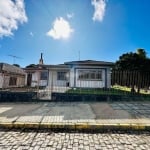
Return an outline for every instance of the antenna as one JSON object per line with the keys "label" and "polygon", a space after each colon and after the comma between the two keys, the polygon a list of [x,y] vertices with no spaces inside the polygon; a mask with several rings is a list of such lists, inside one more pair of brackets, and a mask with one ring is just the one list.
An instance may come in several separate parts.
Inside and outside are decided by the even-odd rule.
{"label": "antenna", "polygon": [[11,55],[7,55],[13,58],[13,64],[15,64],[15,59],[18,58],[16,59],[21,59],[23,58],[13,55],[9,54]]}
{"label": "antenna", "polygon": [[80,51],[78,51],[79,57],[79,62],[80,60]]}

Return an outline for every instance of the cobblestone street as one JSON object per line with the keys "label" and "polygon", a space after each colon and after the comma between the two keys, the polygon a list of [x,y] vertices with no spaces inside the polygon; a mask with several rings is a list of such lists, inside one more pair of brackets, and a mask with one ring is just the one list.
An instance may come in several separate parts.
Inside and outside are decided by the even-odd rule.
{"label": "cobblestone street", "polygon": [[53,132],[49,130],[38,130],[40,131],[32,130],[28,130],[24,131],[18,130],[0,130],[0,150],[5,150],[9,149],[14,150],[26,150],[45,150],[43,149],[50,150],[81,150],[100,150],[100,149],[104,150],[108,149],[115,150],[142,150],[146,150],[150,149],[150,132],[141,132],[123,133],[119,132],[99,133],[71,133]]}
{"label": "cobblestone street", "polygon": [[[132,124],[135,125],[135,129],[146,129],[145,127],[149,127],[150,123],[150,102],[111,102],[107,103],[101,102],[96,102],[90,103],[86,102],[60,103],[56,103],[52,102],[50,103],[22,103],[24,104],[16,103],[2,103],[0,106],[0,122],[3,128],[6,125],[6,129],[0,128],[0,150],[43,150],[79,150],[108,150],[106,149],[115,150],[145,150],[150,150],[150,131],[148,130],[142,131],[142,130],[127,132],[126,126],[130,130]],[[69,124],[73,125],[73,129],[79,129],[82,127],[84,128],[88,127],[94,130],[93,125],[98,125],[98,126],[102,125],[106,128],[108,128],[104,133],[85,133],[77,132],[73,133],[72,130],[68,130],[67,127]],[[58,132],[48,129],[48,125],[52,126],[53,125],[64,126],[65,132],[60,132],[58,127]],[[119,124],[123,124],[122,128],[126,129],[123,133],[121,130],[109,130],[109,124],[111,125],[114,124],[114,127],[120,128]],[[20,129],[15,129],[11,130],[11,128],[7,129],[11,125],[17,125]],[[28,126],[19,126],[23,124],[28,124]],[[30,128],[35,125],[38,128]],[[139,125],[144,125],[140,127],[142,128],[137,128]],[[42,128],[44,124],[45,124],[45,129]],[[62,127],[61,131],[64,131]],[[108,131],[114,131],[112,132],[106,132]]]}

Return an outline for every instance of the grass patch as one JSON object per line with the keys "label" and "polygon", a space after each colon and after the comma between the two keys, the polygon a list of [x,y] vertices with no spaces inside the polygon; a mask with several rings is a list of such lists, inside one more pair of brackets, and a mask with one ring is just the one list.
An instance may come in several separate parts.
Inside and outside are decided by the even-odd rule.
{"label": "grass patch", "polygon": [[98,89],[84,88],[73,88],[75,89],[69,89],[66,93],[82,94],[90,94],[105,95],[125,95],[130,94],[132,93],[128,91],[124,91],[119,89],[112,89],[114,88],[108,89],[102,89],[104,88]]}
{"label": "grass patch", "polygon": [[94,89],[96,88],[74,88],[70,89],[67,91],[66,92],[66,93],[79,94],[89,94],[104,95],[118,95],[118,96],[120,95],[129,96],[131,95],[139,97],[140,96],[145,97],[149,99],[150,99],[150,93],[145,94],[143,91],[140,94],[136,93],[131,93],[131,88],[118,86],[116,88],[116,86],[109,89],[103,88]]}
{"label": "grass patch", "polygon": [[[129,92],[131,93],[131,88],[129,87],[116,85],[112,87],[112,89],[117,90]],[[140,94],[150,95],[150,90],[144,89],[140,89]],[[137,91],[137,88],[134,89]]]}

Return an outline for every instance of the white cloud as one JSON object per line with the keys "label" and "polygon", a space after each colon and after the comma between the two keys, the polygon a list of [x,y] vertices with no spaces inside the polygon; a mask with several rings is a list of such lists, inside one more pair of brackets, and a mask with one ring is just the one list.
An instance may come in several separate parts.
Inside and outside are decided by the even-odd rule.
{"label": "white cloud", "polygon": [[106,5],[106,0],[92,0],[91,4],[93,5],[95,10],[94,11],[93,18],[91,18],[95,21],[102,21],[105,13]]}
{"label": "white cloud", "polygon": [[68,20],[69,19],[73,18],[74,14],[72,13],[68,13],[67,16]]}
{"label": "white cloud", "polygon": [[49,36],[55,39],[65,39],[69,38],[72,32],[74,32],[74,31],[71,27],[68,21],[61,17],[60,18],[56,18],[54,22],[53,21],[53,25],[52,29],[51,29],[47,32],[47,36]]}
{"label": "white cloud", "polygon": [[27,22],[28,19],[25,12],[24,0],[0,0],[0,37],[6,36],[10,36],[13,35],[13,31],[18,29],[18,25],[20,24],[24,24],[22,23]]}
{"label": "white cloud", "polygon": [[30,32],[30,36],[34,37],[32,36],[34,36],[33,32]]}

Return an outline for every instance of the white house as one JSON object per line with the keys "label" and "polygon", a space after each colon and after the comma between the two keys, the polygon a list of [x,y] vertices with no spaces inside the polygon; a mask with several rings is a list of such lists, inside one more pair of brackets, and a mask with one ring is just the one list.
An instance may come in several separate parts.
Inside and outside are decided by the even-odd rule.
{"label": "white house", "polygon": [[25,84],[25,74],[24,70],[20,68],[13,65],[12,65],[5,63],[0,63],[0,89],[4,88],[17,87],[23,87]]}
{"label": "white house", "polygon": [[78,61],[65,62],[64,64],[56,65],[47,65],[43,64],[42,56],[41,57],[40,62],[42,62],[42,64],[40,64],[32,66],[25,68],[26,74],[27,72],[26,80],[26,84],[33,87],[38,86],[47,87],[52,89],[53,88],[65,87],[74,88],[82,87],[83,88],[110,88],[111,84],[111,79],[110,70],[113,64],[114,63],[109,62],[99,61],[90,60]]}
{"label": "white house", "polygon": [[114,63],[109,62],[99,61],[87,60],[83,60],[85,61],[77,61],[65,62],[64,64],[68,66],[69,66],[70,70],[69,72],[70,76],[69,83],[70,87],[75,87],[92,88],[110,88],[111,84],[111,79],[110,70],[113,64]]}

